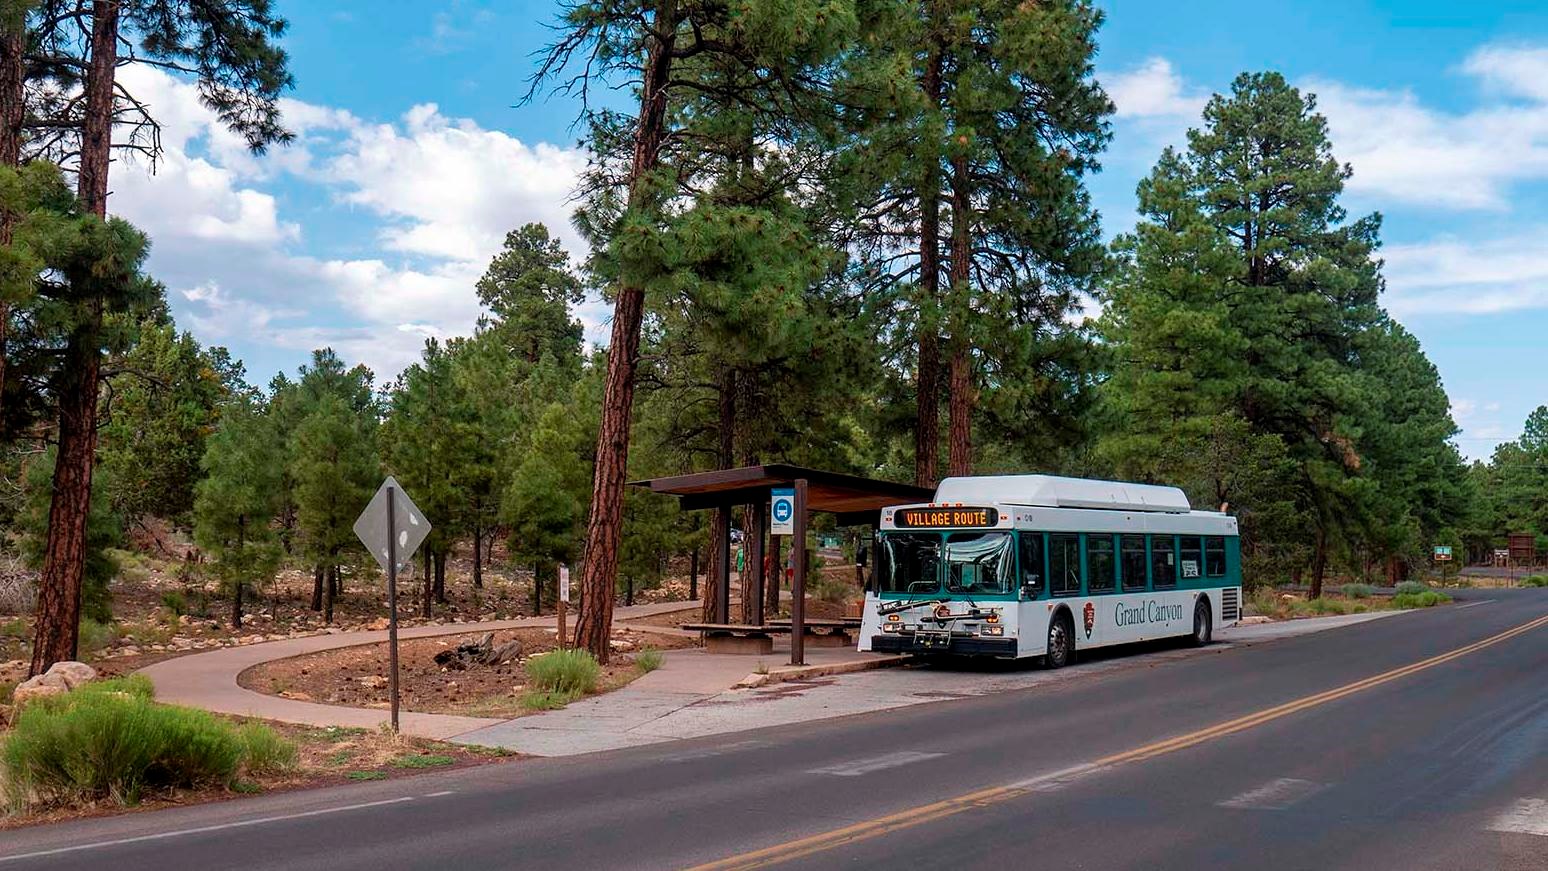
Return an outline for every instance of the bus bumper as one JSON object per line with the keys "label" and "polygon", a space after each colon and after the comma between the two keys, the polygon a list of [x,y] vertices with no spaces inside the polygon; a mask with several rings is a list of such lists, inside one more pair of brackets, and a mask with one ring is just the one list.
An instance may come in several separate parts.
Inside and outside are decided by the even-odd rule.
{"label": "bus bumper", "polygon": [[989,638],[969,636],[953,636],[947,647],[935,646],[927,647],[915,644],[913,633],[886,633],[870,635],[870,649],[875,652],[890,653],[912,653],[921,652],[971,656],[984,656],[1014,658],[1017,654],[1017,642],[1015,638]]}

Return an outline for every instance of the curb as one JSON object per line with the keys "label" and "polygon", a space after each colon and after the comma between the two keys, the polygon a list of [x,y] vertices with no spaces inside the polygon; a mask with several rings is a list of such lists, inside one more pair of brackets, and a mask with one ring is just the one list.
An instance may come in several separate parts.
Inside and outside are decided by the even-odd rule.
{"label": "curb", "polygon": [[816,677],[872,670],[903,665],[913,659],[907,655],[891,655],[849,662],[801,666],[785,666],[763,674],[751,674],[734,684],[731,689],[758,688],[778,683]]}

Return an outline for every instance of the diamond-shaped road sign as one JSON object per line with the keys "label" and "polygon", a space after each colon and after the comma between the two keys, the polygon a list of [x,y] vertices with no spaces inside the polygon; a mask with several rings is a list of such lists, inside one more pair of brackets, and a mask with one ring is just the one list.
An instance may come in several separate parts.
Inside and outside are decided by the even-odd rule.
{"label": "diamond-shaped road sign", "polygon": [[400,569],[406,566],[431,529],[430,523],[392,476],[388,476],[353,526],[354,532],[384,570],[388,569],[388,550],[389,536],[387,504],[389,487],[394,492],[394,517],[397,539],[396,558]]}

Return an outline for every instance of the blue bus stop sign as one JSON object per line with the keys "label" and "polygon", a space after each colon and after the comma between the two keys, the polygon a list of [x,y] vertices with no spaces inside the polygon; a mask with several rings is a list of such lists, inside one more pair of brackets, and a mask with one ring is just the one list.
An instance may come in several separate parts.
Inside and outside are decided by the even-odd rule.
{"label": "blue bus stop sign", "polygon": [[776,488],[771,491],[771,515],[772,521],[770,529],[771,534],[778,535],[790,535],[794,534],[795,492],[793,488]]}

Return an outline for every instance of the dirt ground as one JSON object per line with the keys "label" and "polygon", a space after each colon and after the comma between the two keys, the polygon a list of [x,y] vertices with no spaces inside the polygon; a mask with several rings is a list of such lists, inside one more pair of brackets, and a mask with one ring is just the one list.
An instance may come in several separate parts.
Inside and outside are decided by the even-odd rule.
{"label": "dirt ground", "polygon": [[[402,709],[416,712],[460,714],[474,716],[514,717],[526,712],[519,700],[527,690],[526,657],[555,649],[557,637],[552,629],[519,629],[493,633],[495,646],[516,638],[522,645],[522,659],[498,666],[476,666],[463,670],[453,670],[434,663],[434,654],[480,638],[481,633],[408,640],[400,643],[400,688]],[[385,643],[345,648],[263,664],[241,673],[238,684],[254,691],[301,700],[368,708],[388,707],[388,650]],[[613,634],[614,657],[603,673],[598,690],[605,691],[626,684],[640,674],[634,663],[637,652],[649,648],[661,650],[692,646],[699,642],[696,637],[644,632],[618,625]]]}

